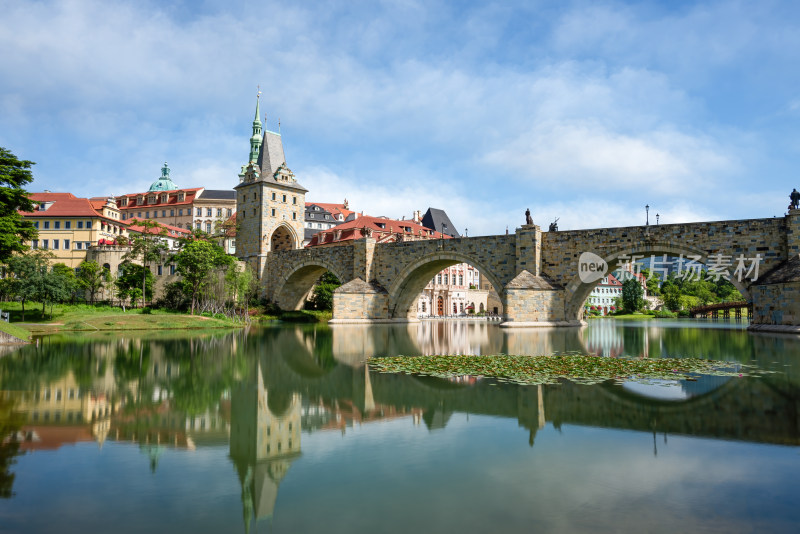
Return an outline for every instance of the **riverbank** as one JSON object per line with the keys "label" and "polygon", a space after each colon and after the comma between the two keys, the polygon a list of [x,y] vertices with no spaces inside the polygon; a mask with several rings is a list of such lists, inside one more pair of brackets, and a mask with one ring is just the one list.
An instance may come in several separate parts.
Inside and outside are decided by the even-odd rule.
{"label": "riverbank", "polygon": [[4,344],[11,343],[26,342],[30,340],[31,335],[30,331],[18,325],[8,323],[4,321],[0,321],[0,343]]}
{"label": "riverbank", "polygon": [[[17,302],[5,302],[0,305],[4,311],[10,312],[12,322],[8,324],[10,328],[17,328],[29,334],[46,334],[62,332],[98,331],[151,330],[178,329],[241,328],[243,324],[220,315],[213,317],[147,309],[129,309],[124,311],[120,308],[107,306],[75,305],[54,305],[51,313],[42,314],[41,304],[34,309],[29,303],[26,307],[24,322],[22,318],[21,305]],[[45,311],[51,311],[49,305]]]}

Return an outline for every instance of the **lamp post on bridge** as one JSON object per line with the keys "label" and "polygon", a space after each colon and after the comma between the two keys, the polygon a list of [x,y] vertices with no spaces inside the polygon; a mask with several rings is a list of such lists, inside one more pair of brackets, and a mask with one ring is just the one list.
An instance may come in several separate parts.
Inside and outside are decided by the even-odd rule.
{"label": "lamp post on bridge", "polygon": [[645,206],[646,210],[646,225],[649,226],[649,204]]}
{"label": "lamp post on bridge", "polygon": [[656,217],[656,221],[657,225],[659,224],[659,220],[660,216],[657,212]]}

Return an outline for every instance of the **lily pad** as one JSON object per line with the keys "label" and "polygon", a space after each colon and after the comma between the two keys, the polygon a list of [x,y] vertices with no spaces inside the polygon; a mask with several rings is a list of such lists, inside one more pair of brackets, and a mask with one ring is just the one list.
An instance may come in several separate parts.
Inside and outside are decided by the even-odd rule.
{"label": "lily pad", "polygon": [[565,379],[584,384],[595,384],[609,380],[645,382],[653,380],[696,380],[697,375],[729,376],[733,377],[758,376],[770,372],[751,365],[694,358],[683,358],[631,359],[567,353],[547,356],[522,356],[500,355],[487,356],[461,355],[403,356],[371,358],[367,362],[371,369],[385,373],[400,373],[448,378],[468,375],[503,379],[522,384],[553,384]]}

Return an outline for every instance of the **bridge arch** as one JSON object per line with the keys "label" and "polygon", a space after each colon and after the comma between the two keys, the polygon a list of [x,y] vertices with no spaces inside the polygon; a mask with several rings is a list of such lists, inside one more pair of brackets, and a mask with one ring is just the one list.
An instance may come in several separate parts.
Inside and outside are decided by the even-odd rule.
{"label": "bridge arch", "polygon": [[[672,257],[683,255],[685,258],[699,256],[698,262],[707,266],[709,254],[705,251],[669,242],[655,242],[636,247],[623,248],[608,254],[603,257],[608,266],[608,273],[614,272],[624,262],[623,258],[630,259],[633,255],[642,256],[648,258],[653,255],[660,256],[666,255]],[[575,276],[568,282],[566,289],[570,297],[567,302],[565,311],[567,320],[582,320],[583,305],[586,299],[600,280],[590,283],[584,283],[576,272]],[[747,286],[733,277],[729,280],[749,303],[752,299]]]}
{"label": "bridge arch", "polygon": [[314,285],[326,271],[330,271],[343,283],[348,281],[343,275],[339,267],[323,260],[315,258],[316,259],[305,259],[289,267],[281,275],[276,284],[272,299],[282,310],[298,310],[302,308],[306,297]]}
{"label": "bridge arch", "polygon": [[502,296],[504,286],[493,272],[486,265],[470,256],[456,251],[439,251],[425,255],[405,266],[395,278],[388,290],[388,309],[390,318],[408,318],[416,316],[416,310],[412,306],[422,291],[435,275],[447,267],[461,263],[466,263],[478,269],[479,273],[487,279],[492,285],[497,294]]}

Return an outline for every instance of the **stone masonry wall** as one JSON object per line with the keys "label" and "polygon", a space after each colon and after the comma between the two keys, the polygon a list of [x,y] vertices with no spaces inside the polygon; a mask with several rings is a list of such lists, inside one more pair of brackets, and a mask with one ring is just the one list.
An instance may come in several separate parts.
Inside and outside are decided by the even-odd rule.
{"label": "stone masonry wall", "polygon": [[800,282],[790,282],[792,283],[773,284],[752,287],[753,311],[752,323],[764,325],[798,325],[800,321]]}

